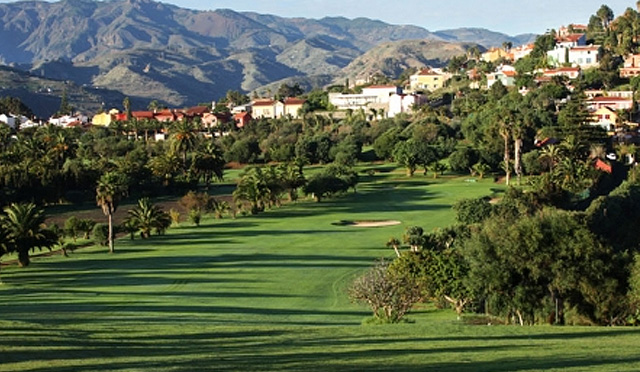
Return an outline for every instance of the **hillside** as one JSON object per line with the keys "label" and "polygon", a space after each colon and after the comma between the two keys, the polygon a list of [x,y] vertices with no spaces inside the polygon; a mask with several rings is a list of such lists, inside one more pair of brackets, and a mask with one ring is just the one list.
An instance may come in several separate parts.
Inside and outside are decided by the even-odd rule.
{"label": "hillside", "polygon": [[504,42],[511,42],[513,46],[517,46],[527,44],[533,42],[538,35],[532,34],[526,34],[514,36],[510,36],[500,33],[480,28],[459,28],[461,29],[445,30],[435,32],[434,35],[443,40],[451,42],[464,42],[475,43],[484,46],[485,48],[496,47],[501,47]]}
{"label": "hillside", "polygon": [[[212,11],[194,11],[149,0],[63,0],[58,2],[30,1],[0,4],[0,63],[22,69],[42,78],[71,81],[80,86],[91,86],[115,90],[144,105],[154,99],[173,106],[185,106],[222,97],[230,88],[249,92],[273,83],[293,79],[306,81],[310,85],[353,74],[354,62],[365,53],[378,46],[396,42],[411,40],[439,40],[481,43],[491,39],[475,33],[434,33],[418,26],[394,25],[365,18],[349,19],[341,17],[328,17],[320,19],[289,18],[223,9]],[[416,60],[403,62],[371,61],[377,53],[365,57],[366,64],[381,65],[382,70],[397,70],[387,65],[396,63],[412,65],[421,61],[443,60],[462,47],[446,46],[439,57],[434,45],[429,55],[419,56],[419,51],[404,53]],[[507,35],[495,34],[492,39],[507,39]],[[29,100],[27,104],[39,106],[40,100]],[[19,89],[14,85],[5,89]]]}
{"label": "hillside", "polygon": [[464,55],[467,50],[475,44],[450,43],[436,40],[411,40],[384,44],[374,48],[357,58],[342,71],[339,78],[362,79],[379,73],[387,76],[396,78],[404,71],[409,68],[420,68],[425,66],[440,67],[445,66],[449,59],[455,56]]}
{"label": "hillside", "polygon": [[[61,97],[65,91],[70,101],[74,107],[85,112],[95,112],[105,107],[121,106],[124,96],[119,92],[112,90],[78,86],[78,85],[70,81],[55,80],[39,77],[10,67],[0,66],[0,97],[7,96],[18,97],[32,109],[35,115],[42,117],[48,117],[60,108]],[[134,101],[134,103],[141,105],[143,101]]]}

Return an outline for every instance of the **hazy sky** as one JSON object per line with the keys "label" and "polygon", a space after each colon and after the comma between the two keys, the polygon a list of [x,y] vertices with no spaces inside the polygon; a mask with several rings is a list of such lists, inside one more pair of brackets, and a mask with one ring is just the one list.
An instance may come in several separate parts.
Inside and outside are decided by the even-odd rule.
{"label": "hazy sky", "polygon": [[[542,33],[549,29],[572,23],[587,23],[590,16],[596,12],[602,4],[607,4],[618,16],[628,7],[635,7],[635,0],[448,0],[276,0],[271,1],[259,0],[162,0],[161,2],[170,3],[181,7],[202,10],[211,10],[219,8],[227,8],[239,11],[251,11],[288,17],[321,18],[327,16],[344,16],[349,18],[364,17],[381,20],[393,24],[411,24],[424,27],[431,31],[462,27],[480,27],[513,35],[524,33]],[[0,3],[15,2],[15,0],[0,0]]]}

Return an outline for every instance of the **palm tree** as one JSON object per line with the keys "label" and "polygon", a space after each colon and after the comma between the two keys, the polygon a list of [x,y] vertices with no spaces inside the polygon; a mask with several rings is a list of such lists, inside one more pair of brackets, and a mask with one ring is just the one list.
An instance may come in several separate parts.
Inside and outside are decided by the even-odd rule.
{"label": "palm tree", "polygon": [[473,172],[475,172],[475,174],[477,174],[479,179],[483,179],[485,174],[491,170],[490,166],[482,162],[478,162],[472,166]]}
{"label": "palm tree", "polygon": [[223,178],[224,167],[226,163],[223,156],[223,153],[219,147],[213,142],[209,142],[201,146],[200,146],[196,152],[192,162],[191,168],[205,183],[207,189],[209,188],[213,178],[214,178],[222,182]]}
{"label": "palm tree", "polygon": [[287,191],[289,201],[293,201],[297,199],[298,189],[306,184],[306,180],[303,173],[301,168],[294,164],[290,164],[285,165],[281,165],[280,170],[280,179],[284,186]]}
{"label": "palm tree", "polygon": [[160,178],[162,181],[164,186],[169,186],[173,178],[178,174],[180,169],[179,158],[177,154],[172,150],[164,152],[166,153],[151,158],[148,165],[153,175]]}
{"label": "palm tree", "polygon": [[559,163],[562,158],[562,153],[561,148],[552,144],[547,146],[542,149],[540,154],[539,159],[547,164],[547,168],[548,168],[550,172],[553,172],[555,166]]}
{"label": "palm tree", "polygon": [[103,212],[108,217],[108,242],[110,254],[114,252],[113,215],[116,211],[121,198],[127,193],[128,186],[126,176],[120,173],[114,172],[106,172],[99,180],[96,189],[96,199],[97,205],[101,207]]}
{"label": "palm tree", "polygon": [[191,122],[183,119],[182,121],[174,122],[171,128],[171,132],[170,139],[174,150],[182,154],[183,165],[186,170],[187,158],[187,154],[196,147],[198,140],[198,134],[195,125]]}
{"label": "palm tree", "polygon": [[251,207],[251,213],[254,214],[265,210],[265,200],[269,194],[263,173],[260,168],[252,167],[245,170],[241,176],[237,186],[233,193],[233,197],[236,203],[243,201],[248,202]]}
{"label": "palm tree", "polygon": [[420,248],[424,242],[425,237],[424,235],[424,231],[421,227],[417,226],[410,226],[406,228],[405,233],[403,237],[404,242],[410,245],[411,252],[419,252]]}
{"label": "palm tree", "polygon": [[401,257],[401,252],[400,254],[399,248],[401,243],[400,242],[397,238],[392,237],[389,240],[386,244],[387,247],[392,248],[393,248],[397,256],[397,257]]}
{"label": "palm tree", "polygon": [[57,235],[49,230],[44,229],[45,216],[42,210],[37,208],[35,204],[31,203],[14,203],[4,209],[5,214],[1,220],[2,229],[4,230],[5,243],[3,248],[4,252],[16,251],[18,254],[18,262],[21,267],[27,267],[30,263],[29,250],[46,248],[50,249],[58,243]]}
{"label": "palm tree", "polygon": [[149,198],[142,198],[134,208],[128,211],[128,217],[126,221],[127,224],[139,231],[142,238],[150,238],[152,230],[154,230],[161,234],[171,225],[171,218],[169,214],[165,212],[159,206],[152,204]]}

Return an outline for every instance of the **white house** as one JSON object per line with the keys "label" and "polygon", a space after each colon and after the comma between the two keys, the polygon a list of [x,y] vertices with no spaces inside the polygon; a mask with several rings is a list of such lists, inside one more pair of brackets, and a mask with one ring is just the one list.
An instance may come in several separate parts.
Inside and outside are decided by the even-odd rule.
{"label": "white house", "polygon": [[403,92],[401,87],[390,85],[378,85],[374,86],[370,86],[362,89],[362,94],[369,96],[376,96],[376,103],[389,103],[389,97],[394,94],[402,94]]}
{"label": "white house", "polygon": [[604,107],[607,107],[614,110],[631,110],[633,107],[633,99],[629,98],[612,96],[599,96],[588,99],[586,103],[587,107],[590,111],[594,112]]}
{"label": "white house", "polygon": [[395,94],[391,95],[389,100],[388,117],[392,118],[399,114],[404,113],[410,113],[416,108],[422,105],[426,102],[426,97],[422,95],[414,94]]}
{"label": "white house", "polygon": [[547,52],[548,59],[550,64],[557,67],[566,64],[570,64],[573,66],[578,66],[583,69],[595,67],[599,66],[600,58],[600,46],[596,45],[591,45],[589,46],[584,46],[566,47],[558,46],[554,49]]}
{"label": "white house", "polygon": [[13,129],[16,129],[16,118],[13,116],[12,115],[0,114],[0,123],[3,123]]}
{"label": "white house", "polygon": [[497,82],[500,81],[502,85],[507,87],[511,86],[515,86],[515,80],[517,73],[514,67],[509,65],[502,65],[493,73],[487,74],[487,83],[488,89]]}
{"label": "white house", "polygon": [[571,48],[579,46],[586,46],[586,38],[585,34],[568,34],[562,37],[559,37],[556,41],[556,46],[561,47],[567,48]]}
{"label": "white house", "polygon": [[402,94],[402,88],[395,86],[371,86],[362,89],[362,93],[358,94],[329,93],[329,100],[332,105],[338,109],[344,110],[351,109],[353,110],[364,109],[372,106],[389,105],[390,97],[395,94]]}
{"label": "white house", "polygon": [[549,77],[554,77],[559,76],[566,77],[572,80],[576,79],[580,77],[582,73],[580,67],[559,67],[561,68],[542,70],[542,76]]}
{"label": "white house", "polygon": [[512,48],[509,52],[509,56],[512,61],[515,62],[527,56],[532,52],[534,48],[534,44],[526,44],[528,45],[524,45],[514,48]]}

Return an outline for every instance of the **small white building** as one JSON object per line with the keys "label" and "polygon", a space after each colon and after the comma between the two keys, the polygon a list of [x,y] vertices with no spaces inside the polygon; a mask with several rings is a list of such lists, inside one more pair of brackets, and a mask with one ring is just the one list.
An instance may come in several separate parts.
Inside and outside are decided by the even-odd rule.
{"label": "small white building", "polygon": [[500,65],[494,73],[487,74],[487,87],[489,88],[499,81],[506,87],[510,87],[515,86],[515,81],[517,74],[515,67],[508,65]]}
{"label": "small white building", "polygon": [[414,94],[395,94],[390,96],[388,109],[387,113],[389,118],[392,118],[399,114],[404,113],[410,113],[416,108],[426,103],[426,98],[424,95]]}
{"label": "small white building", "polygon": [[49,124],[65,127],[83,125],[87,124],[89,121],[87,116],[81,115],[67,115],[59,117],[51,117],[49,120]]}
{"label": "small white building", "polygon": [[376,98],[375,103],[388,103],[391,95],[396,94],[402,94],[403,92],[402,88],[397,86],[390,86],[379,85],[375,86],[370,86],[362,89],[362,94],[369,96],[375,96]]}
{"label": "small white building", "polygon": [[512,48],[509,52],[510,59],[514,62],[516,62],[521,59],[527,56],[532,52],[534,48],[534,44],[526,44],[528,45],[524,45],[514,48]]}
{"label": "small white building", "polygon": [[13,129],[16,129],[16,119],[14,116],[5,114],[0,114],[0,123],[3,123]]}

